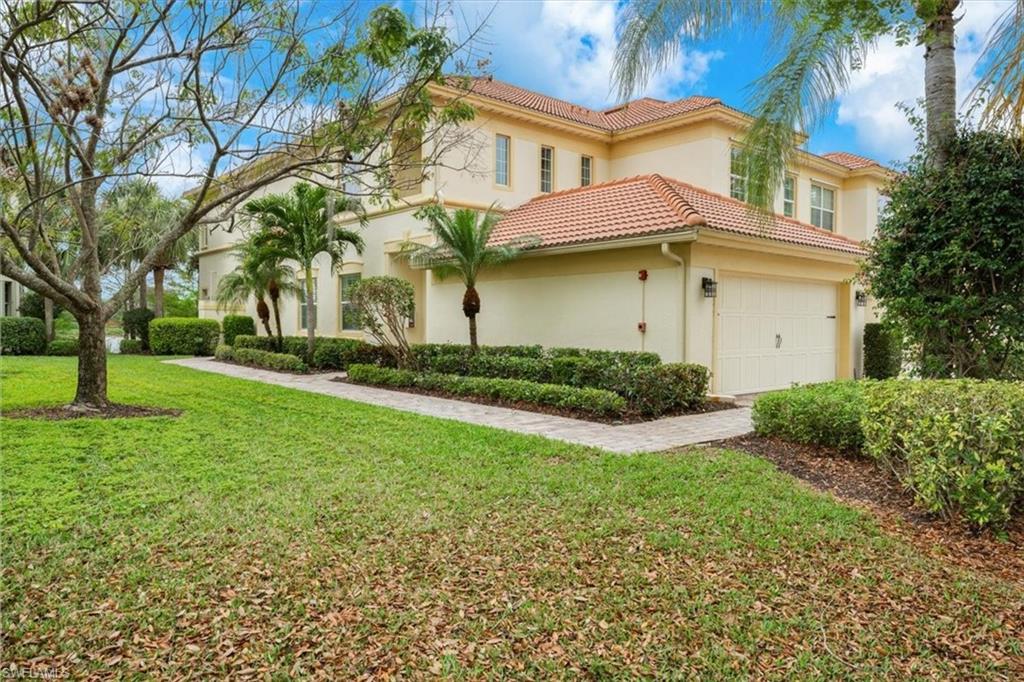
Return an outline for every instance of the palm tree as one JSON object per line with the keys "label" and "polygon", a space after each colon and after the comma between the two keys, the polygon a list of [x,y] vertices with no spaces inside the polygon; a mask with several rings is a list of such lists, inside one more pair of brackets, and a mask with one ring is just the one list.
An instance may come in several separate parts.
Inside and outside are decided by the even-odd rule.
{"label": "palm tree", "polygon": [[491,236],[501,216],[495,212],[493,206],[484,213],[470,209],[458,209],[450,213],[441,205],[429,205],[419,210],[415,217],[427,220],[428,228],[436,240],[434,245],[410,245],[402,252],[414,266],[429,268],[441,279],[455,274],[462,280],[466,288],[462,303],[463,311],[469,322],[470,345],[474,353],[478,348],[476,317],[481,308],[479,293],[475,287],[481,269],[506,263],[518,257],[522,250],[537,245],[538,239],[531,237],[523,237],[497,245],[489,245]]}
{"label": "palm tree", "polygon": [[365,224],[365,217],[359,200],[329,192],[326,188],[299,181],[288,193],[262,197],[245,203],[244,212],[257,221],[260,231],[253,238],[253,242],[267,258],[296,261],[302,270],[307,324],[307,352],[311,358],[315,348],[315,310],[313,280],[313,262],[319,254],[326,253],[330,256],[333,269],[340,265],[345,249],[350,246],[361,254],[364,247],[363,239],[358,232],[334,226],[332,218],[333,213],[352,212],[358,217],[361,226]]}
{"label": "palm tree", "polygon": [[[626,98],[674,58],[680,39],[703,39],[742,23],[768,23],[776,33],[772,44],[782,45],[783,58],[757,82],[751,104],[757,119],[746,135],[742,154],[749,170],[748,195],[752,205],[767,210],[771,205],[798,144],[793,128],[809,129],[824,119],[837,95],[847,87],[851,71],[856,68],[871,45],[885,34],[904,41],[914,31],[925,47],[926,137],[930,163],[939,168],[946,162],[946,142],[955,136],[957,99],[954,54],[955,16],[961,0],[877,0],[873,2],[822,2],[803,0],[785,3],[750,0],[639,0],[625,4],[620,38],[612,75],[621,97]],[[990,64],[974,95],[987,101],[984,119],[990,125],[1007,126],[1019,133],[1024,126],[1024,0],[1015,0],[992,33],[983,58]]]}
{"label": "palm tree", "polygon": [[246,304],[251,296],[257,300],[257,314],[268,336],[274,337],[269,323],[270,311],[265,299],[267,294],[267,280],[258,259],[254,258],[254,251],[250,242],[244,242],[234,250],[240,263],[233,271],[223,276],[219,281],[216,296],[218,310]]}

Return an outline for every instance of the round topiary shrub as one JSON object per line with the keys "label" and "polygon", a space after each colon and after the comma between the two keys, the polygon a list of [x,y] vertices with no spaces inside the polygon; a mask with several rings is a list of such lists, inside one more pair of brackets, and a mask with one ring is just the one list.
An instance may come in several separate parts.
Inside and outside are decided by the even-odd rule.
{"label": "round topiary shrub", "polygon": [[0,317],[0,353],[12,355],[34,355],[44,353],[47,347],[45,326],[42,320],[34,317]]}
{"label": "round topiary shrub", "polygon": [[220,325],[216,320],[193,318],[177,318],[170,317],[155,319],[150,325],[150,350],[156,355],[186,355],[209,356],[213,355],[220,338]]}
{"label": "round topiary shrub", "polygon": [[244,315],[226,315],[222,321],[224,344],[234,346],[235,337],[238,335],[256,335],[256,327],[254,319],[250,316]]}
{"label": "round topiary shrub", "polygon": [[140,339],[122,339],[119,346],[119,354],[141,354],[145,352]]}
{"label": "round topiary shrub", "polygon": [[140,340],[144,350],[149,348],[149,327],[155,315],[152,311],[146,308],[136,308],[127,311],[123,314],[122,323],[127,338]]}

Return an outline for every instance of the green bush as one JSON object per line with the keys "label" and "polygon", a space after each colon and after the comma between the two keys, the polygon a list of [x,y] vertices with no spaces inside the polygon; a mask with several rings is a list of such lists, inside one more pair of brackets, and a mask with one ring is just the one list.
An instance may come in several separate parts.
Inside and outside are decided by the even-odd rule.
{"label": "green bush", "polygon": [[414,387],[462,396],[483,397],[502,402],[525,403],[573,410],[597,416],[613,417],[623,415],[628,405],[621,396],[606,390],[587,388],[580,388],[512,379],[461,376],[449,374],[427,373],[423,374],[411,371],[356,364],[349,367],[348,377],[352,382],[395,387]]}
{"label": "green bush", "polygon": [[219,361],[232,362],[235,360],[234,348],[230,345],[226,344],[218,344],[215,350],[214,355],[215,359]]}
{"label": "green bush", "polygon": [[580,348],[560,347],[547,349],[546,354],[551,358],[566,357],[579,357],[588,358],[606,364],[614,364],[632,367],[657,365],[662,361],[656,353],[639,351],[616,351]]}
{"label": "green bush", "polygon": [[552,383],[581,387],[610,388],[615,383],[610,376],[610,368],[608,364],[589,357],[566,355],[553,357],[549,360],[550,368],[550,379]]}
{"label": "green bush", "polygon": [[146,352],[140,339],[129,339],[125,338],[120,341],[119,350],[119,354],[140,354]]}
{"label": "green bush", "polygon": [[391,366],[395,363],[392,357],[385,348],[356,339],[328,337],[317,339],[312,364],[315,368],[344,371],[352,364],[377,364],[385,366]]}
{"label": "green bush", "polygon": [[79,352],[79,344],[77,339],[57,339],[50,342],[47,348],[47,355],[54,356],[77,356]]}
{"label": "green bush", "polygon": [[864,412],[863,382],[845,380],[809,385],[763,394],[756,399],[752,409],[752,417],[756,433],[760,435],[778,437],[795,442],[851,450],[859,448],[863,442],[863,433],[861,423]]}
{"label": "green bush", "polygon": [[[541,383],[550,383],[550,363],[540,358],[535,357],[482,353],[472,357],[468,361],[465,372],[448,372],[452,373],[463,373],[473,376],[492,378],[502,378],[526,380]],[[434,371],[442,372],[445,371],[435,364]]]}
{"label": "green bush", "polygon": [[887,379],[899,375],[901,364],[901,352],[898,341],[894,334],[881,323],[866,323],[864,327],[863,338],[864,368],[864,377],[871,379]]}
{"label": "green bush", "polygon": [[703,403],[706,396],[710,375],[706,367],[696,364],[675,363],[669,364],[647,365],[643,364],[621,365],[611,368],[608,373],[608,385],[627,399],[632,409],[647,417],[652,417],[684,409],[691,409]]}
{"label": "green bush", "polygon": [[213,355],[220,336],[220,325],[216,320],[193,318],[180,318],[167,317],[154,320],[149,324],[150,348],[155,355],[197,355],[204,356]]}
{"label": "green bush", "polygon": [[149,342],[149,327],[155,315],[152,311],[146,308],[135,308],[125,312],[122,317],[122,325],[126,336],[130,339],[139,339],[142,344],[142,348],[147,351],[150,347]]}
{"label": "green bush", "polygon": [[913,491],[918,502],[930,511],[948,516],[959,515],[976,527],[1003,527],[1024,500],[1024,382],[960,380],[893,380],[869,383],[864,390],[865,411],[863,425],[866,454],[892,468],[903,483]]}
{"label": "green bush", "polygon": [[[42,320],[45,316],[44,301],[43,297],[34,291],[24,290],[19,305],[18,310],[21,316],[26,317],[34,317]],[[53,320],[60,316],[64,309],[54,302],[52,312]]]}
{"label": "green bush", "polygon": [[248,348],[236,348],[233,353],[234,359],[238,363],[271,370],[304,373],[308,370],[307,365],[302,359],[294,355],[283,353],[277,353]]}
{"label": "green bush", "polygon": [[42,320],[34,317],[0,317],[0,353],[12,355],[35,355],[44,353],[47,346],[45,326]]}
{"label": "green bush", "polygon": [[250,316],[244,315],[226,315],[222,321],[224,344],[233,346],[235,337],[241,334],[256,336],[256,327],[254,319]]}

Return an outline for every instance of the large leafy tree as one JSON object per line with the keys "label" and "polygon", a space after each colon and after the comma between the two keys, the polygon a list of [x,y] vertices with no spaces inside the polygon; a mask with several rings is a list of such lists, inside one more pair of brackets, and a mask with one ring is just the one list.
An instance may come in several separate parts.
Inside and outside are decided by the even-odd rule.
{"label": "large leafy tree", "polygon": [[[749,170],[748,198],[754,207],[769,209],[799,144],[793,129],[809,130],[822,121],[873,43],[884,35],[894,35],[902,45],[915,38],[925,45],[925,98],[929,163],[940,167],[947,159],[946,144],[955,137],[957,118],[956,74],[954,56],[958,0],[636,0],[625,5],[613,75],[621,96],[627,97],[674,58],[680,40],[701,40],[746,23],[770,26],[774,34],[772,44],[779,46],[782,57],[754,85],[751,108],[757,118],[745,137],[743,159]],[[983,57],[990,64],[975,93],[987,101],[984,123],[1020,131],[1024,125],[1024,0],[1014,0],[992,33]]]}
{"label": "large leafy tree", "polygon": [[1024,361],[1024,202],[1020,201],[1024,180],[1024,139],[962,128],[947,145],[947,163],[939,168],[929,165],[923,150],[912,159],[906,171],[893,182],[888,208],[881,218],[864,271],[870,291],[886,311],[887,318],[917,353],[916,364],[926,376],[961,376],[983,378],[1008,376],[1012,360]]}
{"label": "large leafy tree", "polygon": [[333,268],[340,266],[347,247],[362,253],[364,242],[359,232],[336,226],[333,221],[334,212],[358,215],[361,224],[365,220],[361,204],[358,200],[331,192],[324,187],[298,181],[286,194],[269,195],[248,201],[244,207],[245,214],[255,220],[260,230],[251,238],[265,258],[296,261],[301,269],[303,277],[301,287],[306,308],[308,356],[312,357],[315,347],[315,307],[313,273],[314,263],[319,254],[328,253]]}
{"label": "large leafy tree", "polygon": [[481,309],[480,297],[476,287],[479,275],[486,268],[507,263],[517,258],[523,250],[537,244],[536,238],[525,237],[499,244],[490,244],[491,236],[501,217],[493,208],[483,213],[470,209],[459,209],[449,212],[441,205],[427,205],[417,212],[417,217],[425,221],[435,240],[433,245],[410,245],[403,253],[415,267],[429,268],[441,279],[456,275],[466,285],[461,308],[468,319],[470,346],[475,352],[478,348],[477,325],[476,318]]}
{"label": "large leafy tree", "polygon": [[[234,249],[238,264],[234,270],[220,279],[216,295],[218,308],[223,309],[247,304],[251,298],[255,299],[257,314],[268,336],[274,336],[270,323],[272,309],[275,324],[279,351],[281,349],[283,336],[280,318],[280,300],[283,293],[296,293],[299,289],[295,283],[292,269],[284,265],[280,259],[262,249],[250,237]],[[268,307],[267,298],[271,301]]]}
{"label": "large leafy tree", "polygon": [[[443,82],[445,65],[466,71],[461,55],[472,54],[467,45],[450,39],[448,16],[433,11],[415,24],[394,6],[375,7],[368,15],[356,1],[326,5],[290,0],[221,0],[217,2],[50,0],[46,2],[3,2],[0,12],[0,272],[72,312],[79,324],[78,380],[73,409],[98,410],[108,405],[104,323],[136,292],[149,272],[163,265],[176,242],[200,226],[230,225],[234,210],[270,184],[292,177],[334,187],[356,179],[360,193],[375,199],[395,193],[393,178],[415,172],[425,176],[453,147],[466,145],[471,135],[461,124],[474,113],[458,96],[442,100],[427,91],[432,84]],[[116,287],[103,277],[113,263],[124,262],[117,249],[105,249],[111,228],[101,220],[102,197],[135,178],[164,179],[191,186],[178,217],[165,223]],[[423,154],[407,154],[392,142],[397,138],[419,140]],[[56,225],[48,218],[57,210],[65,210],[69,220]],[[69,264],[59,260],[61,253],[72,254]]]}

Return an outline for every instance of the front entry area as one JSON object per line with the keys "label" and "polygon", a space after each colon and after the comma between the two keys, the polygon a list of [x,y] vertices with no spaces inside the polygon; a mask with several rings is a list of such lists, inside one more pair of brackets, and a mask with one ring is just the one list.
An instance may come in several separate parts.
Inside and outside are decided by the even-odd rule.
{"label": "front entry area", "polygon": [[795,383],[804,384],[831,380],[836,377],[837,327],[837,288],[835,284],[746,275],[722,275],[718,286],[715,372],[718,392],[733,395],[785,388]]}

